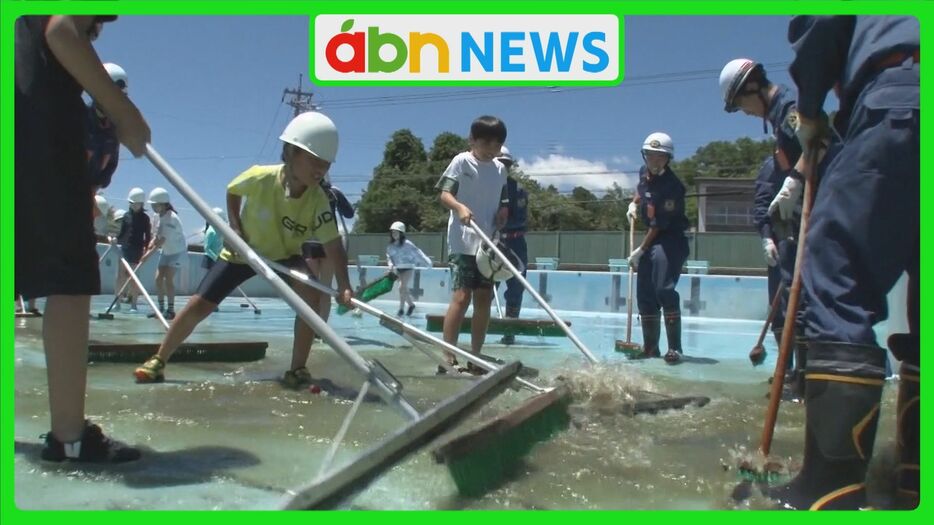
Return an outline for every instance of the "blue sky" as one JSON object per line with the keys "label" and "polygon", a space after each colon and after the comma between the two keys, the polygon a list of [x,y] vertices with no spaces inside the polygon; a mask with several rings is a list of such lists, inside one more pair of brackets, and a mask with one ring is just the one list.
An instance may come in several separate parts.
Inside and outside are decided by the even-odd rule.
{"label": "blue sky", "polygon": [[[253,164],[277,163],[280,149],[277,137],[292,115],[292,109],[281,102],[284,88],[297,88],[299,73],[304,74],[303,90],[311,90],[322,111],[337,123],[342,138],[337,162],[331,168],[331,179],[354,201],[358,200],[393,131],[408,127],[429,146],[437,134],[446,130],[465,135],[472,119],[484,113],[504,118],[509,132],[507,144],[526,172],[566,190],[578,184],[596,192],[616,181],[631,187],[632,171],[642,164],[639,151],[643,138],[652,131],[666,131],[674,138],[677,157],[690,156],[697,148],[713,140],[733,140],[740,137],[765,138],[760,121],[744,115],[723,113],[717,81],[720,68],[731,59],[745,55],[770,65],[769,74],[775,82],[790,83],[786,68],[793,56],[786,39],[788,17],[626,17],[625,22],[625,79],[620,86],[609,88],[486,88],[318,87],[308,83],[308,18],[302,17],[183,17],[125,16],[106,27],[95,45],[102,60],[120,64],[129,74],[129,93],[152,126],[154,146],[211,205],[223,206],[226,182]],[[122,209],[130,187],[169,186],[162,176],[143,159],[134,159],[123,149],[120,167],[104,195]],[[203,227],[203,220],[169,188],[188,233]],[[402,97],[413,95],[434,95],[411,104]]]}

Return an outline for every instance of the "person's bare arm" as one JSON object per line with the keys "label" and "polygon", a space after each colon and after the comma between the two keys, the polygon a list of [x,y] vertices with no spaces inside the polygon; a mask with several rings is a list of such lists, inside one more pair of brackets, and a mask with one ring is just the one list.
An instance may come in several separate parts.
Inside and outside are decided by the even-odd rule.
{"label": "person's bare arm", "polygon": [[338,302],[346,306],[351,306],[350,301],[353,296],[353,292],[350,283],[348,271],[347,267],[348,263],[347,255],[340,237],[338,237],[322,245],[327,259],[332,262],[335,272],[338,288],[338,294],[337,298]]}
{"label": "person's bare arm", "polygon": [[473,217],[472,212],[468,207],[459,202],[453,194],[447,191],[442,191],[440,197],[440,202],[445,208],[454,212],[463,224],[468,224],[471,218]]}

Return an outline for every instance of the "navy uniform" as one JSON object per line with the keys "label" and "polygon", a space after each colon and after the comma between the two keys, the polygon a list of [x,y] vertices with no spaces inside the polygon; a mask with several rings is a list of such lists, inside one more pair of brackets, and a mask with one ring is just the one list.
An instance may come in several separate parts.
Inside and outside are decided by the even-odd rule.
{"label": "navy uniform", "polygon": [[803,286],[809,300],[803,315],[808,339],[806,440],[802,470],[790,484],[773,490],[773,496],[796,508],[854,509],[865,505],[864,477],[873,449],[886,362],[886,351],[877,345],[872,325],[887,318],[886,295],[903,271],[910,275],[909,333],[893,338],[889,345],[902,362],[898,414],[898,494],[905,506],[917,506],[919,490],[919,319],[918,315],[919,209],[920,33],[916,17],[854,16],[820,17],[793,17],[788,34],[796,55],[789,70],[799,89],[797,109],[802,118],[817,119],[829,89],[836,86],[841,106],[834,123],[844,142],[824,173],[811,216],[803,266]]}
{"label": "navy uniform", "polygon": [[[501,231],[501,237],[509,249],[513,251],[522,262],[523,266],[522,276],[525,278],[528,255],[526,239],[528,194],[518,183],[514,177],[508,177],[506,186],[509,201],[507,223]],[[506,316],[512,318],[518,318],[520,314],[524,288],[522,284],[516,277],[506,280],[506,290],[504,294],[506,305]]]}
{"label": "navy uniform", "polygon": [[98,110],[95,103],[87,108],[86,126],[87,134],[87,156],[92,186],[96,189],[108,187],[119,162],[119,142],[117,138],[116,129],[112,122]]}
{"label": "navy uniform", "polygon": [[657,228],[659,232],[652,244],[640,258],[637,275],[637,303],[642,325],[644,342],[643,357],[659,357],[660,319],[660,309],[664,310],[666,332],[668,340],[669,351],[682,352],[681,333],[680,296],[676,289],[682,268],[689,254],[689,246],[685,232],[690,225],[685,213],[685,187],[668,166],[660,175],[650,177],[647,169],[644,165],[640,171],[636,202],[641,221],[649,228]]}
{"label": "navy uniform", "polygon": [[[774,222],[769,212],[770,205],[781,189],[787,175],[796,175],[792,168],[800,157],[802,149],[795,132],[797,123],[796,92],[783,85],[769,82],[763,64],[747,58],[738,58],[725,65],[720,75],[720,85],[726,112],[735,112],[744,107],[747,113],[762,116],[764,132],[771,125],[775,142],[775,149],[770,160],[770,168],[763,167],[757,178],[753,212],[756,227],[762,239],[770,239],[775,243],[779,258],[777,267],[769,267],[769,303],[781,285],[790,290],[797,250],[796,241],[799,224],[798,220]],[[801,328],[801,304],[806,303],[806,297],[801,297],[795,324],[795,358],[787,361],[789,369],[795,364],[800,371],[805,361],[806,347]],[[782,294],[772,327],[776,340],[780,344],[787,310],[788,292]],[[758,97],[760,104],[757,110],[747,104],[750,96]],[[799,382],[797,389],[800,395],[804,384]],[[788,379],[794,379],[798,374],[792,374]]]}

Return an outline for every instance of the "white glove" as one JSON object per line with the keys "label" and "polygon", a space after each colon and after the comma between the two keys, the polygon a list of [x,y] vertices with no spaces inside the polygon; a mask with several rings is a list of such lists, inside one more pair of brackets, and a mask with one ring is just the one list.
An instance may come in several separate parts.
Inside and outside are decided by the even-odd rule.
{"label": "white glove", "polygon": [[782,187],[771,203],[768,210],[769,215],[773,215],[777,210],[781,219],[787,221],[792,219],[796,207],[799,203],[803,191],[804,183],[797,179],[789,176],[786,177]]}
{"label": "white glove", "polygon": [[636,203],[634,201],[629,203],[628,208],[626,215],[630,222],[635,222],[638,216],[638,212]]}
{"label": "white glove", "polygon": [[635,249],[631,254],[628,259],[629,265],[635,269],[637,269],[638,265],[640,259],[643,254],[643,250],[641,246]]}
{"label": "white glove", "polygon": [[765,259],[768,265],[769,266],[773,267],[777,265],[779,260],[779,255],[777,247],[774,241],[770,238],[764,238],[762,241]]}

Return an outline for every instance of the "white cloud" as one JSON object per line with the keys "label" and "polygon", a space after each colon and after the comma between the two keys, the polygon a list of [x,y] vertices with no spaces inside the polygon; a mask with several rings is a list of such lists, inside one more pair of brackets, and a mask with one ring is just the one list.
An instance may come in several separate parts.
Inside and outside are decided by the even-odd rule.
{"label": "white cloud", "polygon": [[560,190],[569,190],[577,186],[581,186],[595,193],[602,193],[615,182],[624,188],[633,188],[638,181],[638,175],[634,172],[639,166],[634,167],[631,161],[625,157],[615,157],[610,161],[618,166],[612,168],[602,161],[593,161],[553,153],[545,157],[536,156],[531,159],[519,158],[519,166],[523,172],[544,186],[553,185]]}

